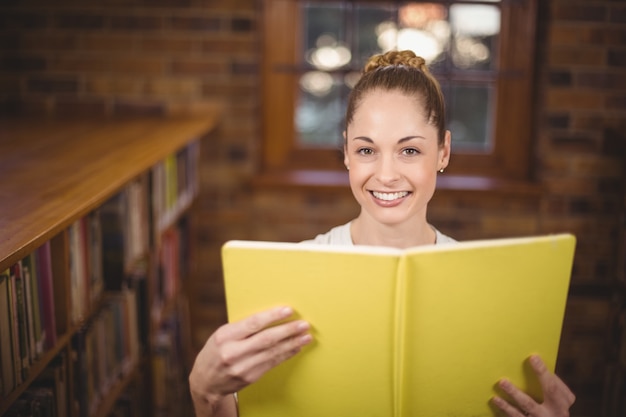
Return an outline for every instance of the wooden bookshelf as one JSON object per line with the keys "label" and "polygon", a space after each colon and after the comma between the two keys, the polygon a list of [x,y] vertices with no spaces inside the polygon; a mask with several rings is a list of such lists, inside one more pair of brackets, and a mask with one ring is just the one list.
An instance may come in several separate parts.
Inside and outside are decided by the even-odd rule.
{"label": "wooden bookshelf", "polygon": [[[4,414],[19,397],[58,354],[63,351],[70,352],[70,340],[80,330],[82,323],[73,323],[69,313],[69,244],[67,234],[68,227],[100,206],[139,176],[151,170],[155,165],[189,145],[211,134],[218,123],[219,113],[216,109],[200,116],[82,119],[22,119],[0,120],[0,272],[9,268],[30,254],[47,241],[51,243],[57,325],[57,342],[29,367],[27,378],[6,396],[0,396],[0,416]],[[98,415],[105,415],[125,385],[139,373],[135,368],[101,401],[103,408],[98,410]],[[191,197],[186,195],[173,213],[166,220],[170,225],[188,209]],[[96,315],[102,302],[95,302],[88,311],[85,321]],[[145,314],[150,317],[150,297]],[[138,361],[146,366],[150,361]],[[70,371],[68,385],[72,385]],[[67,404],[72,403],[71,393]]]}
{"label": "wooden bookshelf", "polygon": [[88,120],[0,120],[0,271],[33,251],[38,246],[102,203],[132,179],[190,141],[209,133],[216,125],[217,113],[194,117]]}

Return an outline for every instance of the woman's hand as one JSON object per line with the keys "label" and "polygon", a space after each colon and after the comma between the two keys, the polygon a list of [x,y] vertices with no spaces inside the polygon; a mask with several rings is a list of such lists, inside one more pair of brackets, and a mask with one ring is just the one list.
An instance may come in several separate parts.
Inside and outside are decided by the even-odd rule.
{"label": "woman's hand", "polygon": [[575,396],[559,377],[548,370],[544,363],[539,356],[533,355],[529,360],[531,365],[539,380],[542,390],[544,399],[542,403],[538,403],[532,398],[505,379],[499,381],[498,385],[505,392],[515,401],[515,405],[511,404],[500,397],[493,397],[493,403],[502,410],[507,417],[523,417],[527,416],[538,417],[569,417],[569,410],[575,400]]}
{"label": "woman's hand", "polygon": [[240,321],[224,325],[211,335],[197,356],[189,377],[190,388],[197,416],[236,415],[232,393],[236,392],[259,379],[265,372],[293,356],[313,340],[309,332],[310,325],[306,322],[298,320],[275,324],[293,315],[293,310],[288,307],[280,307],[258,313]]}

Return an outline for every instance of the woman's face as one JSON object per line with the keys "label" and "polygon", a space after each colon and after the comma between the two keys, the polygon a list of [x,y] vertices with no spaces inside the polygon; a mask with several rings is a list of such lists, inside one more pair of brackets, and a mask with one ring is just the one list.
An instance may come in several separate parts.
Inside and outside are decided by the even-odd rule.
{"label": "woman's face", "polygon": [[428,123],[420,104],[414,99],[400,92],[376,90],[367,94],[356,110],[352,121],[347,127],[345,134],[345,163],[349,170],[350,185],[353,193],[362,209],[362,213],[368,215],[377,222],[388,225],[396,225],[419,219],[425,220],[427,205],[435,191],[437,171],[447,166],[450,152],[450,135],[447,131],[444,146],[438,145],[436,128]]}

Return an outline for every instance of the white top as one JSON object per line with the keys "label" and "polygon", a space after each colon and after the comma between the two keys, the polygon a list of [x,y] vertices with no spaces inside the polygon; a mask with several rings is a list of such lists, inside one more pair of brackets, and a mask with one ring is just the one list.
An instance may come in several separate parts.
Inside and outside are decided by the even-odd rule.
{"label": "white top", "polygon": [[[351,236],[350,229],[351,222],[346,223],[346,224],[334,227],[326,233],[317,235],[314,239],[304,241],[301,243],[310,243],[332,245],[337,245],[354,246]],[[435,228],[433,228],[436,234],[436,239],[435,244],[441,244],[456,243],[457,241],[450,237],[445,235]]]}

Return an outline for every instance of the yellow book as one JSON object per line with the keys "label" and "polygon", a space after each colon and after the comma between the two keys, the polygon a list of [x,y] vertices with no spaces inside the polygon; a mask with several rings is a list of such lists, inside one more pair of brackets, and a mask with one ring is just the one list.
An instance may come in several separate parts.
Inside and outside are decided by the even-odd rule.
{"label": "yellow book", "polygon": [[240,416],[245,417],[307,416],[412,417],[475,417],[496,415],[488,400],[496,393],[495,383],[504,376],[539,400],[542,392],[526,360],[530,354],[539,354],[552,371],[555,367],[575,245],[575,237],[568,234],[557,235],[462,242],[457,244],[422,246],[405,250],[364,246],[330,246],[301,243],[230,241],[222,247],[222,254],[229,321],[236,321],[262,310],[281,305],[292,306],[297,316],[311,323],[314,342],[293,358],[281,364],[238,393]]}

